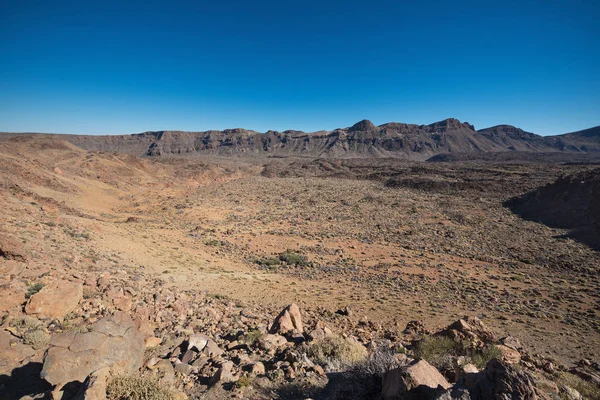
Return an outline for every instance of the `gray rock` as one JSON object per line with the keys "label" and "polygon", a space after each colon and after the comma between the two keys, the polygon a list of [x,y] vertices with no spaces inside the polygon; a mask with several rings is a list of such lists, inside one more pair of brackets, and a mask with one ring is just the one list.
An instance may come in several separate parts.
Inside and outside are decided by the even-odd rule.
{"label": "gray rock", "polygon": [[511,365],[492,358],[483,371],[479,373],[477,378],[469,389],[472,400],[503,399],[511,399],[536,400],[540,398],[532,377],[524,371],[518,371]]}
{"label": "gray rock", "polygon": [[440,394],[434,400],[471,400],[469,392],[466,388],[462,388],[454,386]]}
{"label": "gray rock", "polygon": [[45,356],[41,377],[54,386],[74,381],[82,382],[92,373],[105,367],[118,371],[134,371],[140,368],[145,348],[144,339],[129,316],[118,311],[112,316],[101,319],[94,324],[91,332],[83,333],[63,333],[55,335]]}

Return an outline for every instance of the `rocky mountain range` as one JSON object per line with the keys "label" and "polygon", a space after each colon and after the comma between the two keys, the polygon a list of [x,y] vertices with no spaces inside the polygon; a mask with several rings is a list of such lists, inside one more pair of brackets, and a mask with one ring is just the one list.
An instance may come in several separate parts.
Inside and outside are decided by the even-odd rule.
{"label": "rocky mountain range", "polygon": [[507,152],[564,153],[600,153],[600,126],[581,131],[553,136],[542,136],[508,125],[501,125],[478,130],[471,124],[451,118],[427,125],[406,124],[393,122],[377,126],[367,120],[361,121],[348,128],[308,133],[290,130],[281,132],[269,131],[262,133],[239,128],[220,131],[213,130],[201,132],[169,131],[153,131],[129,135],[94,136],[88,135],[60,135],[64,139],[81,148],[93,151],[111,151],[132,154],[139,156],[193,155],[198,154],[229,155],[247,155],[298,156],[342,158],[369,157],[383,158],[387,157],[414,160],[425,160],[440,154],[474,154]]}

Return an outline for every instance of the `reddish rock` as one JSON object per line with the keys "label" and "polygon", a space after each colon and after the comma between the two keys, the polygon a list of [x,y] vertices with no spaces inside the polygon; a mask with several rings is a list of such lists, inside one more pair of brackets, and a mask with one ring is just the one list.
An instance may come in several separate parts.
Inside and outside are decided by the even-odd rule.
{"label": "reddish rock", "polygon": [[5,312],[22,305],[26,300],[24,291],[17,292],[6,290],[0,294],[0,312]]}
{"label": "reddish rock", "polygon": [[27,314],[34,315],[38,318],[45,319],[57,318],[62,320],[65,316],[76,308],[83,296],[83,285],[79,283],[67,281],[56,281],[44,287],[30,298],[25,310]]}
{"label": "reddish rock", "polygon": [[145,341],[145,347],[148,348],[152,348],[156,347],[160,345],[162,341],[162,339],[157,337],[147,337]]}
{"label": "reddish rock", "polygon": [[437,369],[424,360],[414,361],[406,367],[394,369],[387,372],[383,377],[382,396],[385,399],[403,398],[409,396],[414,396],[418,397],[420,393],[435,391],[444,391],[452,386],[441,374]]}
{"label": "reddish rock", "polygon": [[0,258],[4,258],[9,260],[26,261],[27,257],[22,245],[18,240],[12,237],[0,234]]}
{"label": "reddish rock", "polygon": [[503,345],[497,345],[496,347],[499,349],[502,354],[502,360],[510,364],[516,364],[520,362],[521,358],[521,354],[516,350],[507,346]]}
{"label": "reddish rock", "polygon": [[460,319],[449,326],[440,333],[442,335],[447,336],[457,341],[467,341],[476,346],[483,346],[483,344],[494,341],[494,335],[483,323],[478,317],[465,317],[464,319]]}
{"label": "reddish rock", "polygon": [[107,387],[108,379],[110,375],[110,368],[106,367],[93,372],[87,377],[79,394],[78,399],[83,400],[106,400],[106,391]]}
{"label": "reddish rock", "polygon": [[269,332],[273,334],[277,333],[282,334],[295,330],[299,332],[303,332],[303,328],[301,314],[299,307],[295,304],[291,304],[283,310],[275,320]]}
{"label": "reddish rock", "polygon": [[267,334],[260,337],[257,341],[259,348],[269,352],[274,352],[278,349],[286,346],[288,342],[283,336],[276,334]]}

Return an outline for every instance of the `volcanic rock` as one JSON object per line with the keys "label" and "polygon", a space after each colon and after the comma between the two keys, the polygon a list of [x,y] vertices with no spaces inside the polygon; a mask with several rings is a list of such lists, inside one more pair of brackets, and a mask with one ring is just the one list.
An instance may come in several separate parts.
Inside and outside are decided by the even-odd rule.
{"label": "volcanic rock", "polygon": [[83,382],[89,374],[102,368],[109,367],[113,370],[129,372],[137,370],[141,366],[145,345],[143,337],[136,328],[132,319],[126,314],[118,312],[112,316],[101,319],[94,324],[91,331],[86,333],[76,333],[70,332],[57,334],[52,338],[51,345],[45,356],[41,377],[54,386],[74,381]]}
{"label": "volcanic rock", "polygon": [[81,283],[66,281],[56,281],[44,287],[37,293],[32,296],[25,308],[26,313],[30,315],[34,315],[38,318],[45,319],[56,318],[62,320],[65,316],[76,308],[83,296],[83,286]]}

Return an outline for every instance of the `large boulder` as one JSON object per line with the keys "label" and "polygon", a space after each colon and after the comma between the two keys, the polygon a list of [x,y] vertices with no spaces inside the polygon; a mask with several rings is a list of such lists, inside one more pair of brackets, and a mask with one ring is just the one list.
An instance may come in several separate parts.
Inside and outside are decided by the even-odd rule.
{"label": "large boulder", "polygon": [[441,374],[439,371],[425,360],[415,360],[406,366],[388,371],[383,377],[382,388],[382,395],[383,399],[394,399],[398,398],[409,399],[433,399],[440,394],[452,386]]}
{"label": "large boulder", "polygon": [[525,372],[516,370],[512,365],[500,361],[496,359],[491,359],[485,368],[474,381],[469,388],[472,400],[478,400],[497,399],[501,400],[508,399],[533,400],[540,399],[532,377]]}
{"label": "large boulder", "polygon": [[126,314],[118,312],[112,316],[101,319],[94,324],[91,331],[86,333],[75,333],[71,332],[58,334],[52,338],[51,345],[45,356],[41,377],[53,385],[60,385],[74,381],[82,382],[92,373],[106,367],[110,367],[112,371],[125,372],[135,371],[140,368],[145,348],[144,338],[136,328],[133,320]]}
{"label": "large boulder", "polygon": [[56,281],[44,287],[30,298],[25,308],[26,313],[30,315],[34,315],[38,318],[45,319],[57,318],[62,320],[65,316],[76,308],[83,296],[83,286],[81,283],[66,281]]}
{"label": "large boulder", "polygon": [[273,334],[284,334],[295,330],[300,333],[303,332],[303,327],[301,315],[299,307],[293,303],[284,309],[278,316],[275,320],[269,332]]}

